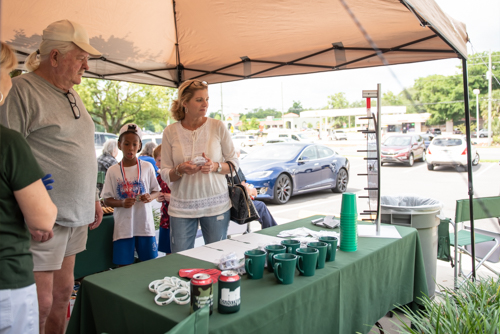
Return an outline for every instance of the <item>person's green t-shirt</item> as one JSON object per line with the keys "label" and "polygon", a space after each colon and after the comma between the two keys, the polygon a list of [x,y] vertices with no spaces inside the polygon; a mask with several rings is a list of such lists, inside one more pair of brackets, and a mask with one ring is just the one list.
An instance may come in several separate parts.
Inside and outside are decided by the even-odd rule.
{"label": "person's green t-shirt", "polygon": [[42,178],[44,174],[35,159],[28,144],[22,135],[17,132],[0,125],[0,274],[0,289],[15,289],[25,287],[34,283],[32,254],[29,249],[31,236],[25,223],[23,215],[14,195],[14,191],[20,190]]}

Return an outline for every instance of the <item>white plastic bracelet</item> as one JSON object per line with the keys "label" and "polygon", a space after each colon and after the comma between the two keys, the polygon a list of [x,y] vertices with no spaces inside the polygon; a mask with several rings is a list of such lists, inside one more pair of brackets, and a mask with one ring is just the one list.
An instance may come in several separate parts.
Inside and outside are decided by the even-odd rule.
{"label": "white plastic bracelet", "polygon": [[[165,277],[164,279],[152,281],[148,286],[149,290],[154,293],[157,293],[154,299],[156,304],[161,306],[166,305],[174,301],[181,306],[190,302],[190,282],[186,282],[176,277]],[[159,301],[160,298],[164,298],[167,299],[163,301]],[[177,298],[177,294],[181,294],[179,298]]]}

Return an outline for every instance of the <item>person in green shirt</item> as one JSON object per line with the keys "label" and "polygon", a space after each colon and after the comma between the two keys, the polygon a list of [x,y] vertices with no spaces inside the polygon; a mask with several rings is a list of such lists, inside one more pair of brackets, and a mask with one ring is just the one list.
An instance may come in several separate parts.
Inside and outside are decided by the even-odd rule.
{"label": "person in green shirt", "polygon": [[[27,142],[21,134],[0,125],[0,308],[1,312],[0,321],[0,333],[38,333],[38,304],[33,269],[32,255],[29,249],[31,236],[30,231],[50,232],[55,222],[57,209],[51,200],[41,179],[44,174],[35,159]],[[0,106],[4,103],[12,86],[9,74],[15,67],[17,63],[16,56],[6,44],[1,41],[0,60]]]}

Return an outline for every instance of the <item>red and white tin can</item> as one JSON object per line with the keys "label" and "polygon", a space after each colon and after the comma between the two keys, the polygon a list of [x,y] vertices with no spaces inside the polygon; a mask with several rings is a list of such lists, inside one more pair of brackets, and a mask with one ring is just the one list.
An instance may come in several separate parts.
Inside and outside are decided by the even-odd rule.
{"label": "red and white tin can", "polygon": [[218,312],[224,314],[230,313],[234,313],[239,311],[241,302],[240,287],[240,277],[236,271],[228,270],[227,271],[223,271],[219,277],[218,290]]}

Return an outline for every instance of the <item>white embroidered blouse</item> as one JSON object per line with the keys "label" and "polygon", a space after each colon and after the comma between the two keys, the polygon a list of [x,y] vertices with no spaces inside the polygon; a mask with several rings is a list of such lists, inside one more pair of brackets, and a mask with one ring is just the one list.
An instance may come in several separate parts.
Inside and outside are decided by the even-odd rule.
{"label": "white embroidered blouse", "polygon": [[230,134],[223,122],[208,117],[206,122],[200,127],[194,131],[185,129],[179,121],[170,125],[163,131],[162,147],[161,174],[162,178],[168,185],[171,190],[171,198],[168,211],[170,216],[185,218],[192,218],[212,216],[221,214],[230,209],[231,205],[229,198],[226,177],[222,174],[212,172],[208,174],[198,173],[191,175],[186,174],[179,180],[172,182],[168,172],[182,162],[192,161],[197,156],[202,156],[202,152],[214,162],[223,162],[232,161],[238,171],[239,163]]}

